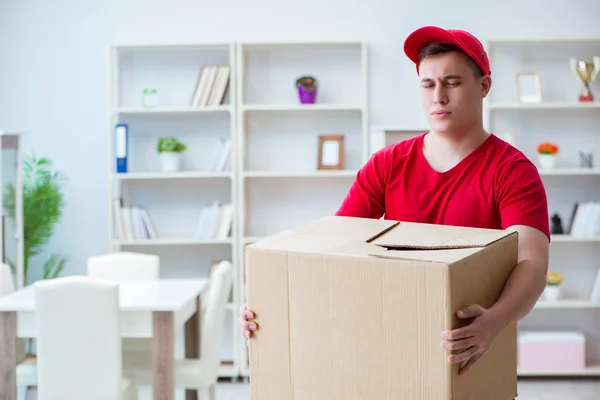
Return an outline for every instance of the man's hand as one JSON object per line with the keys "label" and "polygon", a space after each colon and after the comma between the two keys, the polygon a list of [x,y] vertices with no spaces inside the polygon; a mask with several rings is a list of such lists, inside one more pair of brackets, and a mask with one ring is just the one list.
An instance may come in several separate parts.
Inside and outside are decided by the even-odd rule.
{"label": "man's hand", "polygon": [[257,324],[253,320],[255,317],[254,312],[248,310],[247,305],[243,305],[240,310],[239,321],[240,327],[244,336],[248,339],[250,339],[252,335],[258,328]]}
{"label": "man's hand", "polygon": [[442,332],[442,348],[452,350],[453,354],[449,356],[448,362],[452,364],[459,363],[464,363],[459,371],[459,375],[462,375],[470,370],[480,359],[486,355],[501,331],[489,310],[477,305],[472,305],[457,311],[457,316],[462,319],[471,320],[470,324],[464,327],[449,331]]}

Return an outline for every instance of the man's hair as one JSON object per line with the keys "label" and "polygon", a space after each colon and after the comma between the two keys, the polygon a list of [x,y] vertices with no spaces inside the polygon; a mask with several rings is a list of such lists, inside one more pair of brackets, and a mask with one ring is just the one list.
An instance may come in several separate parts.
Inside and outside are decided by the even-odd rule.
{"label": "man's hair", "polygon": [[452,52],[458,52],[463,54],[467,56],[468,62],[469,67],[473,70],[474,75],[479,78],[484,75],[482,71],[476,63],[465,52],[455,45],[446,43],[433,43],[426,45],[420,50],[419,59],[419,64],[426,58],[445,53]]}

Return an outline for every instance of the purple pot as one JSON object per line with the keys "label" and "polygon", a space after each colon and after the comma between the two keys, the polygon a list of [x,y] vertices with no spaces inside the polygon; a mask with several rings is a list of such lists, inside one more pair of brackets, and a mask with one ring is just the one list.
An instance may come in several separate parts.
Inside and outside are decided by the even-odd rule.
{"label": "purple pot", "polygon": [[301,86],[299,86],[298,89],[299,98],[301,103],[304,104],[314,104],[316,100],[317,92],[316,87],[313,92],[310,92]]}

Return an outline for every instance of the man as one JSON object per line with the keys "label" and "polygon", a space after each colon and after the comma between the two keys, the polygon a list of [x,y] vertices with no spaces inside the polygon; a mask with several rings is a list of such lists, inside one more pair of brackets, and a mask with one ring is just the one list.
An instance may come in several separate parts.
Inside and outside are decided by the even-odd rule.
{"label": "man", "polygon": [[[414,138],[391,145],[374,153],[358,174],[336,215],[395,220],[509,230],[519,232],[519,262],[509,279],[498,302],[488,309],[475,304],[458,311],[458,317],[472,320],[466,327],[441,333],[441,348],[454,350],[448,361],[452,363],[462,363],[460,374],[465,373],[486,354],[497,337],[508,327],[526,315],[532,308],[545,287],[549,253],[549,220],[546,193],[536,167],[518,150],[484,129],[482,121],[482,102],[491,89],[491,72],[488,57],[481,43],[468,32],[428,26],[415,31],[405,40],[404,49],[409,59],[415,63],[421,86],[421,104],[431,130]],[[258,328],[252,312],[243,306],[240,323],[244,334],[249,339]]]}

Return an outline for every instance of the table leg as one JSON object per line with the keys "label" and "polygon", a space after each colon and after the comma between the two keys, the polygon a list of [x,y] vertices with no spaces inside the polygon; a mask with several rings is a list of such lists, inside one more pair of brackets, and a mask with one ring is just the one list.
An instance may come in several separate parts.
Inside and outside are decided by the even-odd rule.
{"label": "table leg", "polygon": [[153,312],[153,348],[152,352],[153,384],[153,400],[174,400],[175,395],[174,356],[174,316],[172,312],[159,312]]}
{"label": "table leg", "polygon": [[[201,301],[201,297],[199,295],[196,302],[196,311],[188,320],[185,324],[185,357],[189,359],[198,358],[200,357],[200,345],[201,323],[201,316],[202,312]],[[190,389],[186,389],[186,394],[185,396],[186,400],[198,400],[198,395],[197,390]]]}
{"label": "table leg", "polygon": [[16,346],[17,316],[16,312],[0,312],[0,400],[12,400],[16,399],[17,392],[16,371],[16,361],[17,363]]}

